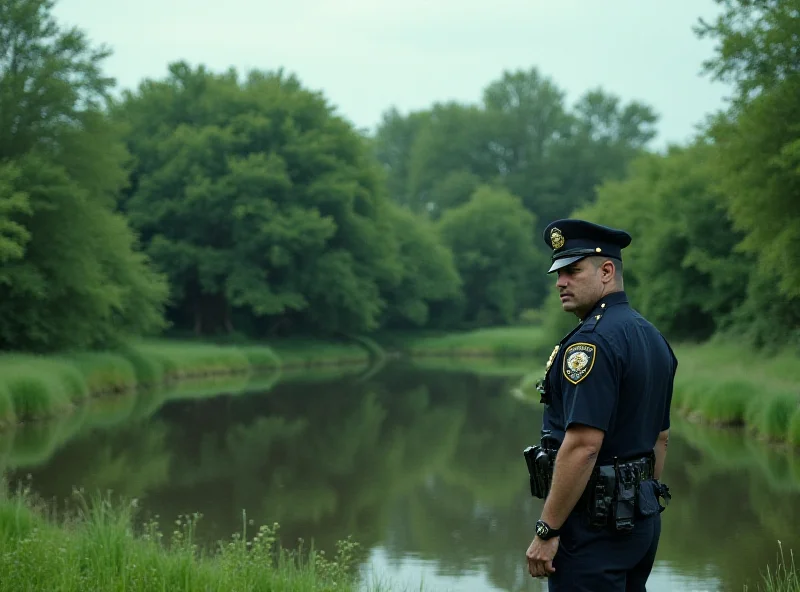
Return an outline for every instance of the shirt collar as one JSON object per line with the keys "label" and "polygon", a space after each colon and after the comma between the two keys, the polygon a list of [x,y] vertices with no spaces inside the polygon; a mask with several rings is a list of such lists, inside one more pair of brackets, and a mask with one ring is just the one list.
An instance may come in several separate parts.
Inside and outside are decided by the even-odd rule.
{"label": "shirt collar", "polygon": [[624,291],[619,291],[608,294],[596,302],[594,308],[584,317],[583,321],[595,314],[598,309],[603,310],[607,309],[609,307],[622,304],[628,305],[629,303],[628,297]]}

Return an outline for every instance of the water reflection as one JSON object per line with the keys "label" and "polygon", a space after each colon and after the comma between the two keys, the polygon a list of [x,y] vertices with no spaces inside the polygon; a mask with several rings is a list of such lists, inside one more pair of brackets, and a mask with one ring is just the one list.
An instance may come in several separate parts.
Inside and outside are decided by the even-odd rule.
{"label": "water reflection", "polygon": [[[377,578],[432,590],[519,591],[543,590],[543,585],[526,575],[523,556],[542,506],[529,495],[521,450],[535,439],[542,418],[538,407],[509,396],[515,380],[490,372],[479,374],[392,366],[371,377],[352,376],[313,382],[288,379],[266,385],[261,393],[193,398],[155,395],[141,400],[107,400],[59,423],[27,427],[10,437],[0,435],[0,457],[12,482],[31,474],[35,490],[49,498],[66,499],[74,486],[111,491],[140,498],[147,515],[159,515],[166,524],[180,514],[202,512],[199,534],[210,544],[242,529],[243,508],[255,524],[280,522],[282,543],[293,546],[299,538],[332,552],[336,541],[351,534],[364,548],[364,560]],[[649,590],[742,590],[745,583],[754,590],[761,568],[775,560],[778,539],[800,551],[795,525],[800,523],[800,460],[732,434],[677,422],[664,476],[675,496],[664,517],[662,543]]]}

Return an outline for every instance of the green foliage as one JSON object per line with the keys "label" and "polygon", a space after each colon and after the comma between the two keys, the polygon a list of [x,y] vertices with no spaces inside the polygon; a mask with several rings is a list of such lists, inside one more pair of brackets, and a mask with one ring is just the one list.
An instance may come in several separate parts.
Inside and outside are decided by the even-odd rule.
{"label": "green foliage", "polygon": [[473,356],[477,355],[490,356],[525,357],[541,355],[548,346],[547,342],[542,338],[542,330],[538,327],[513,326],[511,327],[497,327],[439,334],[421,334],[417,332],[405,335],[399,334],[387,336],[382,342],[391,341],[394,347],[414,355],[430,355]]}
{"label": "green foliage", "polygon": [[794,553],[790,552],[788,560],[784,552],[783,546],[779,544],[779,550],[775,566],[768,565],[762,575],[763,589],[760,584],[757,590],[767,592],[797,592],[800,588],[800,569],[796,564]]}
{"label": "green foliage", "polygon": [[[281,364],[281,359],[272,348],[264,345],[252,345],[238,347],[176,341],[156,340],[130,343],[119,349],[105,352],[80,351],[44,356],[25,354],[0,354],[0,424],[16,420],[34,420],[52,417],[68,411],[73,406],[91,397],[116,393],[129,393],[143,388],[164,387],[175,381],[232,374],[249,375],[258,371],[277,369]],[[328,360],[337,360],[335,352],[328,351]]]}
{"label": "green foliage", "polygon": [[413,112],[404,117],[395,109],[387,110],[376,134],[375,153],[387,171],[389,193],[396,202],[410,205],[413,210],[437,217],[448,209],[463,204],[480,184],[495,184],[520,197],[528,210],[537,215],[537,232],[552,219],[566,215],[575,208],[593,199],[596,185],[605,179],[622,177],[631,158],[641,152],[655,135],[656,116],[648,106],[635,102],[625,104],[617,97],[600,89],[588,90],[571,109],[565,103],[565,94],[553,80],[533,68],[529,70],[506,71],[484,88],[482,104],[436,103],[427,110]]}
{"label": "green foliage", "polygon": [[165,80],[144,82],[136,93],[127,93],[116,114],[129,125],[128,146],[137,156],[134,186],[123,207],[147,242],[150,255],[170,274],[174,305],[189,317],[198,333],[232,329],[232,309],[244,310],[250,318],[274,318],[302,314],[308,324],[321,331],[364,331],[376,328],[385,307],[381,289],[396,286],[402,274],[387,201],[382,195],[379,172],[359,135],[331,109],[321,96],[303,89],[295,77],[277,73],[252,72],[241,82],[234,71],[217,75],[176,62]]}
{"label": "green foliage", "polygon": [[468,203],[446,211],[439,222],[439,230],[444,241],[452,251],[458,271],[464,285],[463,318],[467,323],[488,324],[508,324],[514,321],[520,310],[530,303],[529,281],[530,275],[541,271],[545,264],[539,250],[535,249],[533,231],[535,217],[525,209],[520,199],[504,190],[482,185],[473,195]]}
{"label": "green foliage", "polygon": [[[715,23],[701,23],[697,33],[720,42],[707,72],[736,86],[730,110],[710,118],[703,137],[659,155],[648,152],[658,118],[649,106],[591,87],[570,105],[558,83],[535,68],[505,71],[485,86],[479,103],[440,102],[406,115],[388,108],[374,137],[364,138],[319,94],[282,71],[214,72],[179,61],[169,65],[164,79],[146,81],[111,105],[112,81],[101,72],[108,48],[93,48],[79,29],[63,29],[53,20],[51,0],[18,0],[0,5],[0,46],[7,48],[0,75],[0,348],[31,351],[82,351],[103,347],[128,353],[126,365],[95,379],[110,391],[125,388],[131,378],[154,383],[177,368],[170,355],[151,356],[125,343],[170,329],[176,336],[226,334],[226,339],[362,335],[388,329],[458,329],[520,322],[541,326],[546,341],[556,341],[574,326],[574,316],[563,313],[546,267],[548,253],[539,233],[554,217],[579,216],[630,230],[635,242],[626,252],[625,281],[636,307],[674,339],[702,340],[718,333],[759,346],[800,345],[800,208],[797,201],[800,137],[800,76],[794,58],[798,1],[717,0],[723,9]],[[738,402],[719,414],[737,416]]]}
{"label": "green foliage", "polygon": [[758,263],[779,280],[776,286],[785,297],[800,298],[800,258],[797,254],[800,243],[800,206],[795,198],[800,167],[800,128],[785,122],[800,120],[800,74],[774,88],[766,91],[742,109],[735,121],[719,119],[709,131],[720,147],[719,165],[723,173],[721,185],[729,199],[731,215],[737,227],[747,233],[741,248],[758,256]]}
{"label": "green foliage", "polygon": [[797,313],[800,295],[800,205],[796,199],[800,166],[800,129],[795,122],[800,121],[800,75],[795,54],[800,25],[797,15],[800,4],[797,0],[751,2],[747,0],[716,0],[723,7],[719,17],[712,23],[701,22],[697,29],[700,36],[714,38],[718,43],[716,55],[705,64],[713,78],[733,83],[735,94],[731,109],[709,121],[708,134],[718,148],[715,164],[719,171],[719,185],[735,228],[744,234],[738,250],[751,254],[755,270],[750,289],[750,303],[740,316],[751,320],[750,336],[760,345],[790,341],[799,344],[797,328],[800,318]]}
{"label": "green foliage", "polygon": [[787,441],[792,445],[796,447],[800,447],[800,404],[794,410],[789,421],[789,424],[787,432]]}
{"label": "green foliage", "polygon": [[733,84],[737,92],[736,103],[741,106],[749,104],[753,96],[781,85],[787,80],[799,74],[796,60],[797,34],[800,27],[797,16],[800,5],[797,0],[714,0],[722,9],[713,23],[701,19],[694,30],[700,38],[710,37],[717,41],[716,54],[704,63],[706,71],[716,79]]}
{"label": "green foliage", "polygon": [[322,553],[302,549],[290,550],[279,546],[277,524],[263,526],[251,537],[247,530],[247,517],[243,515],[244,529],[226,541],[219,541],[219,550],[212,552],[200,549],[195,538],[201,515],[180,516],[169,533],[163,533],[157,521],[149,520],[141,530],[137,524],[137,504],[135,500],[113,504],[109,498],[93,496],[89,501],[78,495],[79,509],[62,517],[53,517],[52,510],[23,491],[0,500],[0,538],[4,551],[0,560],[0,590],[41,589],[71,591],[90,589],[143,591],[157,589],[182,591],[205,590],[301,591],[326,590],[331,592],[356,590],[359,584],[355,569],[357,545],[349,540],[339,542],[335,556],[329,559]]}
{"label": "green foliage", "polygon": [[395,286],[383,292],[388,303],[382,327],[414,326],[421,327],[431,323],[430,313],[432,305],[440,304],[457,299],[461,294],[461,279],[457,270],[452,252],[443,243],[434,226],[425,219],[414,214],[407,208],[392,204],[389,209],[391,216],[392,230],[397,239],[402,273],[401,281]]}
{"label": "green foliage", "polygon": [[796,355],[789,350],[778,353],[757,352],[746,346],[719,338],[706,344],[693,346],[682,345],[675,348],[679,363],[673,405],[674,410],[713,424],[736,425],[743,426],[757,437],[779,442],[792,442],[794,437],[792,424],[796,412],[800,407],[800,396],[795,389],[800,377],[800,366],[796,362]]}
{"label": "green foliage", "polygon": [[166,295],[166,285],[136,250],[136,241],[122,216],[114,212],[116,193],[127,183],[126,153],[115,128],[101,112],[110,83],[100,72],[100,63],[108,52],[91,48],[80,31],[60,29],[51,16],[52,2],[41,0],[21,0],[0,5],[0,43],[8,53],[0,65],[0,261],[4,264],[0,276],[4,296],[0,301],[0,346],[43,351],[73,347],[106,346],[132,334],[155,331],[163,328],[161,305]]}
{"label": "green foliage", "polygon": [[408,190],[411,204],[419,211],[433,211],[437,217],[448,207],[459,205],[458,199],[467,201],[469,194],[453,195],[451,175],[473,174],[477,179],[488,180],[497,172],[493,156],[487,147],[492,139],[494,123],[488,114],[475,106],[467,106],[451,103],[434,105],[415,136],[409,157]]}
{"label": "green foliage", "polygon": [[555,286],[556,279],[555,274],[551,276],[551,282],[550,291],[541,308],[543,332],[547,342],[554,346],[578,324],[579,320],[573,313],[568,313],[563,310],[558,290]]}
{"label": "green foliage", "polygon": [[[26,245],[30,239],[30,232],[15,219],[22,215],[32,214],[27,193],[15,189],[17,180],[19,176],[19,170],[11,164],[0,164],[0,264],[4,265],[10,262],[19,260],[24,257]],[[8,273],[0,269],[0,284],[6,284],[9,280]]]}
{"label": "green foliage", "polygon": [[699,143],[683,148],[673,147],[664,156],[648,155],[638,158],[631,166],[629,177],[622,181],[609,182],[600,187],[597,201],[575,213],[577,217],[627,229],[635,239],[625,252],[624,271],[625,286],[640,311],[672,338],[706,339],[723,325],[727,317],[744,299],[751,260],[747,256],[731,254],[740,237],[732,230],[715,183],[714,170],[711,161],[715,148],[707,144]]}
{"label": "green foliage", "polygon": [[[655,114],[645,105],[633,102],[624,105],[619,98],[596,88],[584,94],[571,110],[565,103],[564,93],[553,81],[535,69],[505,72],[485,87],[481,105],[468,105],[452,102],[434,104],[429,109],[402,116],[395,108],[387,111],[375,135],[374,151],[387,174],[387,188],[394,202],[409,206],[414,212],[437,220],[468,203],[481,186],[490,186],[518,197],[527,213],[531,214],[531,229],[536,236],[551,219],[566,216],[577,207],[593,201],[597,184],[606,179],[622,179],[632,158],[641,153],[654,135]],[[464,296],[431,319],[437,327],[453,327],[460,321],[459,308],[472,323],[502,322],[518,313],[519,295],[498,284],[485,304],[474,303],[484,296],[472,294],[465,281]],[[526,306],[540,306],[548,283],[540,268],[531,270],[526,279]],[[474,307],[488,311],[501,307],[504,312],[479,315]],[[546,250],[543,242],[535,240],[535,250],[542,255]]]}
{"label": "green foliage", "polygon": [[430,115],[427,111],[412,113],[405,117],[400,114],[396,108],[391,108],[383,113],[382,120],[373,139],[373,148],[377,158],[382,165],[386,175],[386,185],[389,193],[396,203],[409,207],[414,211],[418,210],[419,205],[409,191],[410,161],[413,144],[419,132],[425,125]]}

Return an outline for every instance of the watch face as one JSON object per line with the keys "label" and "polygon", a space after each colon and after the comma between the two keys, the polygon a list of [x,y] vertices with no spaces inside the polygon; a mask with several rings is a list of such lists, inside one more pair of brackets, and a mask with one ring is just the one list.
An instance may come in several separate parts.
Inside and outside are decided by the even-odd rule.
{"label": "watch face", "polygon": [[544,536],[547,532],[547,528],[544,524],[538,523],[536,526],[536,530],[538,535],[540,536]]}

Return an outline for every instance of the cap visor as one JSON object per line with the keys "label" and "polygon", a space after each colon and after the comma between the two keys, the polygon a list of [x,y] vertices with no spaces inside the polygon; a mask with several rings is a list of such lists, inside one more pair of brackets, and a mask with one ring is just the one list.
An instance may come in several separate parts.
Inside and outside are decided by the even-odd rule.
{"label": "cap visor", "polygon": [[570,265],[586,257],[588,255],[577,255],[579,256],[567,257],[555,260],[552,264],[548,272],[551,273],[565,267]]}

